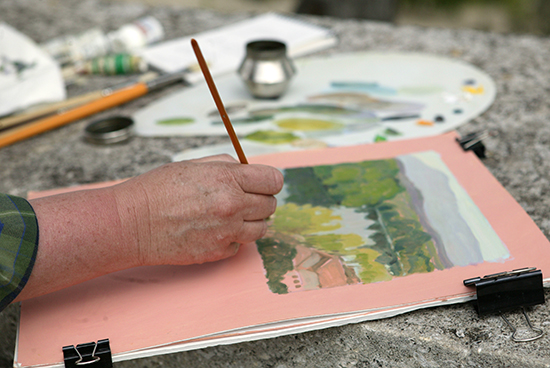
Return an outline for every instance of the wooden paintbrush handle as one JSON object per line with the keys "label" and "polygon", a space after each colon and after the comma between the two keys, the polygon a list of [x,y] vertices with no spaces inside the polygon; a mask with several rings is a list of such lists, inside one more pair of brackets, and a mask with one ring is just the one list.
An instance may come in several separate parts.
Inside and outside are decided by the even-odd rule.
{"label": "wooden paintbrush handle", "polygon": [[41,117],[58,112],[58,110],[75,107],[100,98],[104,96],[103,91],[95,91],[83,95],[74,97],[63,101],[47,104],[41,107],[39,107],[28,112],[24,112],[19,114],[0,119],[0,129],[3,129]]}
{"label": "wooden paintbrush handle", "polygon": [[197,60],[206,82],[209,88],[221,118],[236,152],[240,162],[243,164],[249,164],[230,120],[217,89],[201,50],[196,39],[191,39],[191,44],[196,56]]}
{"label": "wooden paintbrush handle", "polygon": [[67,124],[104,110],[124,103],[144,95],[148,92],[148,86],[144,83],[138,83],[131,86],[115,92],[109,95],[93,101],[57,115],[34,121],[9,129],[4,132],[0,133],[0,148],[16,142]]}

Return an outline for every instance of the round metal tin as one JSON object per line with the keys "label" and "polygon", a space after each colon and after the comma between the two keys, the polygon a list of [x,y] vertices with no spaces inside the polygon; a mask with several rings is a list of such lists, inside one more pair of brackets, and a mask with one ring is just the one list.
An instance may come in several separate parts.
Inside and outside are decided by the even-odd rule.
{"label": "round metal tin", "polygon": [[130,118],[121,116],[117,116],[95,121],[86,126],[84,133],[84,138],[89,142],[97,144],[111,144],[124,142],[130,139],[132,135],[133,125],[133,120]]}

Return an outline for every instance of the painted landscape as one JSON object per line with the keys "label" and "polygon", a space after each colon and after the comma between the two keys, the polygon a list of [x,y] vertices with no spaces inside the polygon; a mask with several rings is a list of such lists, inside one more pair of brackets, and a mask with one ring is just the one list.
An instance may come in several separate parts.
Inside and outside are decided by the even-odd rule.
{"label": "painted landscape", "polygon": [[391,159],[288,169],[284,170],[285,186],[278,198],[278,209],[271,219],[268,234],[257,242],[257,248],[262,258],[269,289],[277,294],[386,281],[416,273],[426,273],[458,266],[464,266],[486,262],[501,262],[510,257],[509,252],[475,204],[435,152],[428,151],[398,157]]}

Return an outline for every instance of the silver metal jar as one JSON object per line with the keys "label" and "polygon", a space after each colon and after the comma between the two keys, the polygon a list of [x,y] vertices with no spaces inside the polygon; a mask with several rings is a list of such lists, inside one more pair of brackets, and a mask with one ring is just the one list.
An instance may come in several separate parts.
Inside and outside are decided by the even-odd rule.
{"label": "silver metal jar", "polygon": [[281,96],[286,90],[291,79],[296,72],[296,70],[291,60],[287,57],[286,46],[283,42],[268,40],[259,40],[250,42],[246,46],[246,55],[239,68],[238,73],[252,95],[257,98],[271,99],[275,99]]}

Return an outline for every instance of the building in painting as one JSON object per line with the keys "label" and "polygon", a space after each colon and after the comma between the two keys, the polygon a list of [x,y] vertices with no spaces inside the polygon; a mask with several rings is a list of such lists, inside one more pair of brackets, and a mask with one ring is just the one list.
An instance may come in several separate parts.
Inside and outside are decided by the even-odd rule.
{"label": "building in painting", "polygon": [[293,260],[294,269],[285,274],[283,282],[288,288],[289,292],[342,286],[361,283],[354,270],[343,263],[339,256],[331,254],[301,245],[296,245],[297,254]]}

